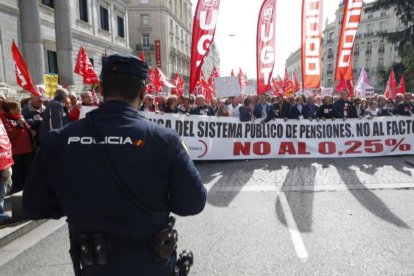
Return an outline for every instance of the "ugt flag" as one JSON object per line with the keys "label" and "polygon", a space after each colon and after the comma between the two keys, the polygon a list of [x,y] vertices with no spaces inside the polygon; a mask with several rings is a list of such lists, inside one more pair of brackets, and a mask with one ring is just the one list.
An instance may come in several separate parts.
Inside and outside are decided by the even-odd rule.
{"label": "ugt flag", "polygon": [[264,1],[260,10],[257,29],[257,49],[256,53],[257,65],[257,94],[263,94],[271,90],[271,82],[273,71],[275,59],[275,32],[276,10],[276,0],[264,0]]}
{"label": "ugt flag", "polygon": [[86,84],[99,84],[99,79],[88,57],[86,52],[83,47],[80,47],[77,60],[75,67],[74,72],[75,73],[81,76],[83,76],[83,83]]}
{"label": "ugt flag", "polygon": [[208,54],[210,46],[213,42],[219,10],[220,0],[198,0],[198,1],[194,17],[192,39],[191,58],[190,81],[190,93],[193,93],[198,80],[200,79],[201,69],[205,58]]}

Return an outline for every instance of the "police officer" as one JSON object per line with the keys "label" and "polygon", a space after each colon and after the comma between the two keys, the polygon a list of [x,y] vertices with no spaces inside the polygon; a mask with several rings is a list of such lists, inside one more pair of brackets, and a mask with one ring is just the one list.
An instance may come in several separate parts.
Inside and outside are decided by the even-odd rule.
{"label": "police officer", "polygon": [[[75,271],[80,275],[172,275],[175,265],[175,252],[163,259],[158,258],[153,252],[154,235],[165,229],[169,222],[170,212],[183,216],[194,215],[202,211],[206,202],[206,190],[202,184],[197,170],[188,155],[185,146],[174,131],[157,126],[144,118],[137,111],[144,94],[148,68],[146,63],[130,55],[114,55],[104,58],[101,76],[101,92],[105,101],[99,108],[89,113],[87,117],[58,130],[52,130],[44,141],[31,169],[23,194],[23,207],[28,218],[35,219],[67,217],[71,239],[71,256],[74,261]],[[81,265],[77,264],[78,258]]]}

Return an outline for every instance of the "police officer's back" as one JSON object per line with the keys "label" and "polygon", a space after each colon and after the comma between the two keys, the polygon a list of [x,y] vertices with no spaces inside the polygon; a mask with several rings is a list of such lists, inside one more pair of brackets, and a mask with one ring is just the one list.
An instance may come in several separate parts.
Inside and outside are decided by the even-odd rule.
{"label": "police officer's back", "polygon": [[155,261],[150,250],[151,236],[167,226],[170,211],[182,216],[193,215],[202,211],[206,201],[206,191],[202,184],[198,173],[176,133],[170,130],[159,127],[140,116],[136,110],[145,90],[144,81],[147,77],[147,64],[131,56],[114,55],[104,59],[101,78],[105,102],[96,110],[91,112],[86,118],[58,130],[52,130],[44,142],[34,162],[23,195],[23,204],[26,215],[32,219],[68,217],[69,228],[75,241],[93,236],[91,243],[95,242],[95,233],[102,234],[108,254],[108,265],[96,265],[97,260],[90,266],[83,264],[87,275],[171,275],[174,264],[174,257],[162,262]]}

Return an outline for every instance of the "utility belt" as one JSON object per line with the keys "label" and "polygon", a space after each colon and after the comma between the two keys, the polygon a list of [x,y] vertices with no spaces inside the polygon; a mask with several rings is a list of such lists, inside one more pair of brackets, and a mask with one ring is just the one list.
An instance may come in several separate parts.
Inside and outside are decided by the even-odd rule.
{"label": "utility belt", "polygon": [[125,253],[124,251],[150,250],[155,261],[159,262],[163,262],[176,255],[177,244],[178,236],[177,232],[174,228],[175,218],[170,216],[168,225],[160,231],[153,234],[150,241],[147,239],[135,240],[125,237],[120,237],[109,233],[95,232],[89,232],[71,233],[70,238],[71,247],[70,252],[74,267],[75,275],[82,275],[82,270],[88,266],[101,266],[110,265],[111,255],[115,251],[121,251],[121,253]]}

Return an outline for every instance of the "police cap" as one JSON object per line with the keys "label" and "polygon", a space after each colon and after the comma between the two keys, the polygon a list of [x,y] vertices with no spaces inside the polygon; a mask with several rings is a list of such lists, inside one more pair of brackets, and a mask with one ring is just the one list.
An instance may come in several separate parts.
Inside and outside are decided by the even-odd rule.
{"label": "police cap", "polygon": [[125,54],[115,54],[107,57],[103,57],[102,62],[102,70],[101,74],[120,74],[132,76],[142,80],[147,80],[148,76],[148,66],[146,62],[142,61],[136,57],[131,55]]}

